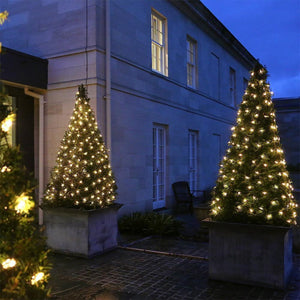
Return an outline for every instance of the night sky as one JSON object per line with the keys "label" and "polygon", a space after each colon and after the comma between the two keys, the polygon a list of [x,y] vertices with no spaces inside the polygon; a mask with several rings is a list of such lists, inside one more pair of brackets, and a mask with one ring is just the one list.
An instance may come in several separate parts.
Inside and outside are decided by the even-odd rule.
{"label": "night sky", "polygon": [[248,1],[242,0],[200,0],[246,48],[254,57],[259,59],[262,64],[266,66],[270,75],[269,80],[271,89],[274,93],[274,98],[296,97],[300,97],[300,0],[252,0]]}

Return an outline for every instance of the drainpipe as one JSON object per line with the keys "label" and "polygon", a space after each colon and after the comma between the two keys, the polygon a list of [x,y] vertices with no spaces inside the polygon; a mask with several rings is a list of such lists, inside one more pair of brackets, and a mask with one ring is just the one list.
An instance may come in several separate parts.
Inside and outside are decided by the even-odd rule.
{"label": "drainpipe", "polygon": [[105,33],[106,39],[106,94],[104,98],[105,98],[106,102],[106,144],[110,158],[110,160],[112,155],[111,148],[111,66],[110,62],[111,58],[111,45],[110,18],[110,0],[106,0],[106,35]]}
{"label": "drainpipe", "polygon": [[[45,103],[43,95],[31,91],[26,87],[23,92],[27,95],[39,100],[39,148],[38,146],[39,152],[39,166],[38,175],[39,179],[38,192],[39,205],[43,204],[42,203],[43,192],[44,186],[44,103]],[[38,217],[39,215],[39,225],[43,225],[43,212],[39,207]]]}

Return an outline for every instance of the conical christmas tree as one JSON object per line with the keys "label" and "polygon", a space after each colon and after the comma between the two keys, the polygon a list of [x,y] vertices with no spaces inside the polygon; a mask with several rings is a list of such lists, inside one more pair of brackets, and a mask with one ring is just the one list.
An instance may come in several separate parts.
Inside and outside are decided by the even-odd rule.
{"label": "conical christmas tree", "polygon": [[214,189],[211,207],[211,216],[213,220],[247,223],[281,225],[286,226],[296,223],[296,209],[297,205],[292,194],[292,184],[289,177],[276,123],[275,112],[267,79],[267,70],[258,62],[251,74],[248,86],[239,109],[236,126],[232,128],[232,134],[226,156],[222,161],[216,185]]}
{"label": "conical christmas tree", "polygon": [[45,192],[44,203],[46,207],[71,207],[88,209],[105,207],[111,204],[115,201],[117,188],[109,161],[109,157],[97,124],[87,96],[85,87],[81,85],[78,92],[74,110],[67,130],[61,143],[60,149],[56,161],[57,165],[52,169],[50,181]]}
{"label": "conical christmas tree", "polygon": [[[45,242],[40,233],[37,224],[33,198],[34,182],[32,177],[25,168],[22,161],[22,156],[18,147],[9,146],[7,137],[9,129],[13,122],[13,113],[11,108],[8,104],[7,98],[1,85],[0,98],[0,299],[20,299],[24,300],[39,299],[44,299],[49,295],[49,291],[46,286],[49,275],[49,264],[47,258],[48,251],[45,248]],[[6,11],[0,14],[0,25],[4,22],[8,14]]]}

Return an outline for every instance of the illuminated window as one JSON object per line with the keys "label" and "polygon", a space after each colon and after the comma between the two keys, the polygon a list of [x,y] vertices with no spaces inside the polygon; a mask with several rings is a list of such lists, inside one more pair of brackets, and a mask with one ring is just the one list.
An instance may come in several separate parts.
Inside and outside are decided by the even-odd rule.
{"label": "illuminated window", "polygon": [[197,42],[188,37],[187,40],[187,85],[191,87],[196,88],[197,66],[196,64],[197,52]]}
{"label": "illuminated window", "polygon": [[235,106],[236,104],[236,73],[234,69],[232,68],[230,68],[230,95],[231,105]]}
{"label": "illuminated window", "polygon": [[167,19],[162,16],[156,12],[152,10],[151,20],[151,24],[152,56],[152,70],[156,71],[164,75],[168,76],[167,47]]}
{"label": "illuminated window", "polygon": [[[15,117],[11,127],[9,129],[7,133],[8,133],[7,137],[7,141],[9,145],[14,146],[16,145],[16,124]],[[10,106],[15,112],[15,105],[16,101],[15,97],[7,96],[3,103],[2,104]]]}

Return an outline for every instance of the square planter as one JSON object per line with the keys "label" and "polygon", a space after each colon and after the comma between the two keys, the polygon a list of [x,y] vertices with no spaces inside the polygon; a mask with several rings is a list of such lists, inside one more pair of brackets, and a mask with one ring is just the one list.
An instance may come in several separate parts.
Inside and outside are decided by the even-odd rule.
{"label": "square planter", "polygon": [[47,238],[47,245],[56,252],[60,252],[70,254],[77,256],[90,257],[113,249],[117,247],[117,240],[118,228],[117,217],[118,209],[122,206],[119,204],[114,204],[110,206],[102,209],[90,210],[83,210],[68,208],[50,208],[44,209],[44,218],[45,230]]}
{"label": "square planter", "polygon": [[294,190],[295,193],[297,191],[296,198],[298,206],[297,211],[297,223],[298,225],[293,227],[293,251],[296,253],[300,253],[300,191],[298,188],[298,190]]}
{"label": "square planter", "polygon": [[284,289],[287,285],[289,281],[293,266],[292,257],[292,234],[289,227],[283,227],[262,225],[216,222],[205,220],[209,228],[209,277],[215,280],[219,280],[245,284],[256,285]]}
{"label": "square planter", "polygon": [[209,217],[210,207],[211,206],[207,205],[203,204],[205,205],[195,205],[193,208],[194,216],[200,221],[201,221]]}

